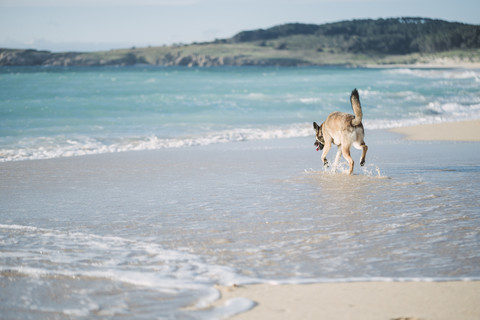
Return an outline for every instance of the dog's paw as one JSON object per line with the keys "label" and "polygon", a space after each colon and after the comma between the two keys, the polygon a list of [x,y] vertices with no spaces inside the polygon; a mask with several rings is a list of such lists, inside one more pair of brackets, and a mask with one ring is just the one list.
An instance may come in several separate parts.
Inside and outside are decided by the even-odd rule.
{"label": "dog's paw", "polygon": [[361,160],[360,165],[363,166],[365,165],[365,160],[363,160],[365,159]]}
{"label": "dog's paw", "polygon": [[328,159],[327,161],[325,158],[324,163],[324,167],[329,167]]}

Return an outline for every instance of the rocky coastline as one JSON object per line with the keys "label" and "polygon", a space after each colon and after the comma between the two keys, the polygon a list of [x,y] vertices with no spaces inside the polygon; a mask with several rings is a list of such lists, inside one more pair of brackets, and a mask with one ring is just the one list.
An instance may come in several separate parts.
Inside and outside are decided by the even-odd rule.
{"label": "rocky coastline", "polygon": [[79,53],[75,52],[55,53],[48,51],[39,51],[31,49],[24,50],[14,49],[0,49],[0,66],[123,66],[140,65],[175,66],[198,67],[231,66],[265,66],[269,65],[288,66],[313,65],[313,63],[305,60],[293,58],[261,58],[257,59],[241,54],[227,56],[223,55],[212,55],[195,53],[191,54],[178,52],[173,52],[159,55],[152,59],[141,53],[141,49],[121,50],[115,50],[105,54],[101,57],[95,53]]}

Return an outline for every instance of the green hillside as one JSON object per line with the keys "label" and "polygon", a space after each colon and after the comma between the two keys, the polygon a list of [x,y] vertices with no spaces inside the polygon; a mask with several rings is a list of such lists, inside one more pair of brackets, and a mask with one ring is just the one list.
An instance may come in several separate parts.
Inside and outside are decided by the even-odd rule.
{"label": "green hillside", "polygon": [[388,19],[345,21],[321,25],[287,24],[263,30],[244,31],[227,40],[228,43],[240,43],[251,42],[264,46],[287,50],[312,49],[320,51],[331,50],[341,52],[368,54],[396,54],[429,53],[462,49],[480,49],[480,26],[470,25],[423,18],[392,18]]}
{"label": "green hillside", "polygon": [[136,48],[88,53],[52,53],[47,51],[0,49],[0,65],[83,65],[87,66],[147,64],[166,66],[276,65],[289,66],[318,65],[344,65],[359,66],[371,64],[400,64],[425,63],[433,60],[446,59],[463,63],[480,62],[480,26],[422,18],[372,19],[345,21],[320,25],[295,23],[276,26],[268,29],[261,29],[241,32],[228,39],[221,39],[207,43],[194,43],[189,45]]}

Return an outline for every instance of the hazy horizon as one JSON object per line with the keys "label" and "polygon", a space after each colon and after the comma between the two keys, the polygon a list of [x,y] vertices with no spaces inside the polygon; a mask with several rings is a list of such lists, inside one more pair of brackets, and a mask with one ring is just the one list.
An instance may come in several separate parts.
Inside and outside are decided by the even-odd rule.
{"label": "hazy horizon", "polygon": [[287,23],[304,23],[321,24],[354,19],[371,19],[401,17],[420,17],[480,25],[480,17],[477,13],[480,8],[480,2],[472,0],[444,1],[423,0],[419,1],[407,0],[400,2],[389,0],[300,0],[293,3],[286,0],[147,0],[63,0],[0,0],[0,47],[9,48],[47,50],[56,52],[63,51],[93,51],[179,44],[189,44],[195,42],[207,42],[231,37],[239,32],[247,30],[263,29]]}

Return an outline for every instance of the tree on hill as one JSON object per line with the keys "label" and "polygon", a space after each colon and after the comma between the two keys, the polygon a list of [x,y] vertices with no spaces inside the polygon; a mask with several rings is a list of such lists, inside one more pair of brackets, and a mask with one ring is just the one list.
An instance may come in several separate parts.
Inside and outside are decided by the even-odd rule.
{"label": "tree on hill", "polygon": [[[312,42],[318,42],[319,47],[326,47],[335,48],[343,52],[374,54],[390,54],[431,53],[456,49],[473,49],[480,48],[480,26],[430,19],[405,17],[373,20],[369,19],[336,22],[322,25],[304,24],[287,24],[263,30],[263,29],[241,32],[226,41],[231,43],[248,42],[258,42],[265,46],[265,41],[281,40],[283,44],[283,49],[300,49],[310,47]],[[298,40],[299,36],[303,36],[303,42]]]}

